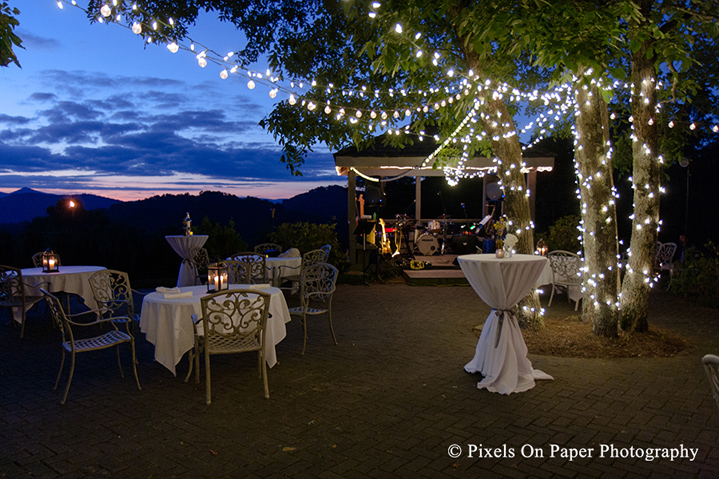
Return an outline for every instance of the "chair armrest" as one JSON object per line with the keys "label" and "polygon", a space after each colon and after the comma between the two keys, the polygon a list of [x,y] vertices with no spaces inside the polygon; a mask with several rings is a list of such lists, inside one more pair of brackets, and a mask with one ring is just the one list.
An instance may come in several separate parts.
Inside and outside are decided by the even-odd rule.
{"label": "chair armrest", "polygon": [[[121,319],[125,321],[128,326],[129,331],[129,325],[132,321],[129,317],[125,316],[119,316],[107,318],[98,319],[91,322],[83,323],[76,322],[69,319],[69,315],[65,315],[68,316],[68,323],[74,326],[80,326],[84,327],[87,326],[91,326],[104,323],[108,323],[112,324],[115,329],[117,330],[116,321]],[[77,314],[71,316],[78,316],[84,314],[86,314],[97,311],[87,311]]]}
{"label": "chair armrest", "polygon": [[24,287],[25,286],[29,288],[35,288],[40,286],[41,285],[46,284],[49,288],[50,282],[48,281],[42,281],[32,285],[24,282],[23,280]]}

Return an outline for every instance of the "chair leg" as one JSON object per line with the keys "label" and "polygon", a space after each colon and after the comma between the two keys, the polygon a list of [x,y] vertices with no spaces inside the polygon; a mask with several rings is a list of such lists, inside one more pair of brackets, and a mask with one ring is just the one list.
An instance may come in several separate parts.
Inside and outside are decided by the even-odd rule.
{"label": "chair leg", "polygon": [[209,353],[206,348],[205,352],[205,356],[206,378],[206,404],[209,405],[211,404],[211,384],[210,361],[210,357]]}
{"label": "chair leg", "polygon": [[304,336],[303,347],[301,355],[304,355],[306,347],[307,335],[307,328],[306,313],[304,313],[302,319],[303,317],[302,321],[304,330]]}
{"label": "chair leg", "polygon": [[578,304],[580,300],[578,299],[575,303],[575,311],[578,311]]}
{"label": "chair leg", "polygon": [[264,387],[264,394],[266,399],[269,399],[269,392],[267,372],[266,365],[266,361],[264,360],[264,356],[263,352],[260,351],[259,356],[260,356],[260,360],[262,364],[261,375],[263,379]]}
{"label": "chair leg", "polygon": [[193,369],[193,364],[195,359],[194,358],[195,350],[193,347],[193,349],[189,351],[188,355],[189,365],[188,372],[184,380],[185,383],[187,383],[192,373]]}
{"label": "chair leg", "polygon": [[258,350],[258,374],[261,379],[262,377],[262,351]]}
{"label": "chair leg", "polygon": [[[22,312],[21,319],[21,323],[20,338],[22,339],[24,336],[24,332],[26,317],[26,309],[24,305],[21,306],[21,310]],[[11,318],[14,322],[14,318],[12,318],[12,308],[10,310],[11,314]]]}
{"label": "chair leg", "polygon": [[547,306],[548,307],[550,307],[552,302],[555,290],[555,286],[553,282],[551,285],[551,292],[549,302]]}
{"label": "chair leg", "polygon": [[135,346],[134,340],[131,341],[132,357],[132,361],[134,374],[138,388],[138,390],[142,390],[142,389],[139,382],[139,378],[137,372],[136,363],[137,365]]}
{"label": "chair leg", "polygon": [[69,376],[68,380],[63,397],[60,404],[63,405],[65,404],[66,400],[74,373],[75,359],[75,351],[71,351],[71,367]]}
{"label": "chair leg", "polygon": [[338,343],[336,339],[335,333],[333,328],[332,317],[331,309],[330,308],[328,312],[329,324],[331,332],[334,342],[335,345],[339,344]]}
{"label": "chair leg", "polygon": [[195,354],[195,380],[196,384],[199,384],[200,378],[200,357],[201,349],[198,342],[197,344]]}
{"label": "chair leg", "polygon": [[58,386],[60,377],[63,370],[65,358],[65,350],[63,346],[62,355],[60,369],[58,373],[58,374],[55,385],[53,389],[54,390],[56,390],[57,386]]}
{"label": "chair leg", "polygon": [[116,348],[117,357],[119,370],[120,370],[121,378],[124,378],[124,373],[122,367],[120,355],[120,345],[118,344]]}

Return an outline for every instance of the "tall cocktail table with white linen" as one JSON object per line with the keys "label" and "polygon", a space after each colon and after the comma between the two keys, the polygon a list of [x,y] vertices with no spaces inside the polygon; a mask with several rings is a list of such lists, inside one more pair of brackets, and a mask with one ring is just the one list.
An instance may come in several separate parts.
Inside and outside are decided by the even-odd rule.
{"label": "tall cocktail table with white linen", "polygon": [[178,275],[177,287],[195,285],[195,280],[196,272],[190,262],[192,258],[192,252],[193,248],[199,248],[203,246],[209,237],[208,235],[167,235],[165,238],[173,249],[182,259]]}
{"label": "tall cocktail table with white linen", "polygon": [[515,316],[511,309],[527,294],[532,290],[548,259],[541,256],[516,254],[509,258],[497,258],[492,254],[473,254],[458,257],[459,265],[470,284],[483,301],[493,308],[483,327],[476,349],[474,359],[465,365],[465,371],[472,373],[480,372],[484,377],[476,386],[481,389],[485,388],[492,392],[506,394],[525,391],[534,387],[535,379],[554,379],[540,370],[535,370],[527,357],[527,349]]}
{"label": "tall cocktail table with white linen", "polygon": [[[35,268],[27,268],[21,270],[24,283],[28,285],[32,285],[44,282],[47,283],[34,288],[26,288],[26,294],[34,296],[42,296],[41,287],[52,293],[63,292],[80,296],[83,299],[86,306],[91,309],[97,309],[98,306],[96,302],[88,279],[96,272],[107,268],[100,266],[60,266],[59,271],[51,273],[45,273],[41,267]],[[17,309],[14,313],[14,318],[17,322],[21,322],[21,312]]]}
{"label": "tall cocktail table with white linen", "polygon": [[[179,293],[168,293],[152,292],[144,297],[141,312],[140,326],[148,341],[155,345],[155,359],[176,375],[176,367],[185,353],[194,348],[194,330],[191,317],[193,313],[202,317],[200,298],[207,294],[207,286],[189,286],[179,288]],[[273,367],[277,362],[275,347],[286,335],[285,323],[291,320],[283,293],[280,289],[266,285],[230,285],[230,289],[246,289],[260,291],[271,294],[265,342],[265,356],[268,367]]]}

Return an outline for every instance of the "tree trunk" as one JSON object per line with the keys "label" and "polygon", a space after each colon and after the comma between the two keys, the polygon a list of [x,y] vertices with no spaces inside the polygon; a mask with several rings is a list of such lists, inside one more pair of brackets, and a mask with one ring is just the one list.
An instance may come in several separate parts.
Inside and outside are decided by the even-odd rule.
{"label": "tree trunk", "polygon": [[576,121],[575,159],[580,186],[583,247],[584,252],[582,318],[592,322],[594,334],[613,338],[618,332],[618,312],[617,237],[615,195],[612,177],[612,166],[609,145],[608,109],[597,86],[594,84],[579,88],[576,96],[578,114]]}
{"label": "tree trunk", "polygon": [[[493,126],[489,121],[484,121],[483,126],[493,139],[492,143],[493,151],[498,160],[498,175],[505,194],[504,205],[505,213],[511,224],[508,228],[508,232],[517,236],[516,252],[522,254],[534,254],[533,228],[525,175],[522,171],[524,164],[518,135],[507,135],[507,133],[516,131],[513,119],[502,100],[487,101],[486,112],[492,118],[499,118],[497,126]],[[534,330],[542,329],[544,325],[538,293],[534,291],[522,299],[518,305],[517,319],[521,327]]]}
{"label": "tree trunk", "polygon": [[632,95],[633,133],[633,167],[634,213],[628,265],[622,285],[621,306],[621,329],[636,332],[648,332],[648,326],[649,292],[652,285],[653,263],[659,226],[660,186],[660,164],[657,120],[654,118],[657,104],[657,97],[654,62],[647,58],[647,51],[651,44],[651,38],[643,42],[640,50],[632,54],[632,80],[634,85]]}
{"label": "tree trunk", "polygon": [[[524,164],[521,147],[513,118],[502,98],[487,98],[481,124],[491,139],[492,149],[498,160],[498,174],[505,194],[504,205],[507,216],[512,223],[508,230],[517,237],[516,251],[521,254],[534,254],[534,234],[525,176],[522,172]],[[543,314],[538,294],[534,290],[519,302],[517,318],[520,327],[536,330],[544,328]],[[469,67],[477,73],[484,70],[477,54],[473,51],[471,38],[462,35],[460,26],[454,25]]]}

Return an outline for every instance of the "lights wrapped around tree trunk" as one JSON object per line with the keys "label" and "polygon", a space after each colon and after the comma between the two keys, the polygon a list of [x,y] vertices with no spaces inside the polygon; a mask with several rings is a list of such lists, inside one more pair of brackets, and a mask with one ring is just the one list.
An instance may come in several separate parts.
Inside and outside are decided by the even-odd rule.
{"label": "lights wrapped around tree trunk", "polygon": [[59,255],[58,255],[49,249],[43,252],[42,258],[43,272],[50,273],[59,272]]}
{"label": "lights wrapped around tree trunk", "polygon": [[228,268],[224,263],[218,262],[208,265],[208,274],[207,289],[208,293],[211,293],[229,289],[229,280],[228,282],[229,272]]}

